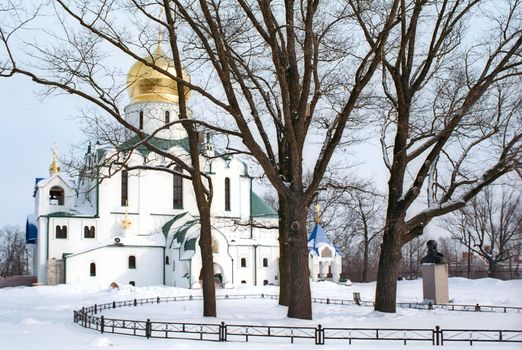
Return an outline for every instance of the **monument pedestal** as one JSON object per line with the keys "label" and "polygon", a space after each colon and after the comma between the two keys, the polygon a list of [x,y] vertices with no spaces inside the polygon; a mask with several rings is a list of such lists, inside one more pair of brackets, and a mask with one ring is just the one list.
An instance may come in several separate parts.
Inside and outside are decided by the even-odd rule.
{"label": "monument pedestal", "polygon": [[430,300],[434,304],[444,304],[449,302],[448,283],[448,264],[422,264],[423,286],[423,297],[425,301]]}

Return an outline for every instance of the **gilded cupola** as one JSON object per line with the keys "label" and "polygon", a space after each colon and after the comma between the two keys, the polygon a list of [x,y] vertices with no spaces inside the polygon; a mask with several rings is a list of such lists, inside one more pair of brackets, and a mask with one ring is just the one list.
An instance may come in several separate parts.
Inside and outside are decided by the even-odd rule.
{"label": "gilded cupola", "polygon": [[[130,103],[157,102],[165,102],[178,103],[179,99],[177,85],[176,81],[172,79],[142,62],[138,61],[130,69],[128,75],[128,90],[130,99]],[[145,58],[146,62],[154,65],[168,72],[176,77],[176,71],[174,61],[165,54],[161,44],[158,44],[155,52],[151,55]],[[185,81],[190,81],[188,74],[183,69],[183,77]],[[189,90],[185,88],[186,92],[185,95],[188,99]]]}

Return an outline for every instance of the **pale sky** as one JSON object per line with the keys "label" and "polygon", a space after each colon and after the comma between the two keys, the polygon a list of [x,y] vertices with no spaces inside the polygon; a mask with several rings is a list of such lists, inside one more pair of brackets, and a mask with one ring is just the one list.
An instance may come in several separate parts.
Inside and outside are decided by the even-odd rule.
{"label": "pale sky", "polygon": [[2,142],[2,159],[0,167],[0,227],[7,225],[18,225],[25,229],[26,216],[33,213],[34,207],[33,193],[35,177],[48,177],[48,170],[52,157],[52,146],[55,142],[59,153],[63,155],[69,152],[71,145],[78,144],[83,140],[83,136],[78,127],[78,123],[72,118],[78,112],[79,100],[71,95],[41,98],[42,89],[28,79],[20,77],[5,79],[0,79],[0,138]]}

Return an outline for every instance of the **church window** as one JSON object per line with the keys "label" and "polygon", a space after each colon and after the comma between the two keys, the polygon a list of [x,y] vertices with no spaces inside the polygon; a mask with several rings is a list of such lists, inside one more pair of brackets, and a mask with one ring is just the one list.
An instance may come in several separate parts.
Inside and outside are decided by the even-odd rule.
{"label": "church window", "polygon": [[92,277],[96,276],[96,265],[95,263],[91,263],[90,266],[90,276],[92,276]]}
{"label": "church window", "polygon": [[89,238],[94,239],[95,237],[95,227],[93,226],[84,226],[84,238]]}
{"label": "church window", "polygon": [[[176,209],[183,209],[183,179],[181,175],[175,174],[174,173],[173,180],[173,208]],[[181,173],[182,171],[181,167],[177,166],[173,169],[177,172]]]}
{"label": "church window", "polygon": [[61,187],[57,186],[53,186],[50,190],[49,203],[52,205],[64,205],[64,191]]}
{"label": "church window", "polygon": [[227,178],[225,178],[225,209],[226,211],[230,211],[231,210],[230,199],[230,180],[227,176]]}
{"label": "church window", "polygon": [[267,258],[263,258],[263,267],[268,267],[268,259]]}
{"label": "church window", "polygon": [[121,175],[121,206],[128,206],[128,171],[124,170],[122,170]]}
{"label": "church window", "polygon": [[212,241],[212,253],[219,254],[219,245],[218,241],[213,238]]}
{"label": "church window", "polygon": [[169,111],[165,111],[165,124],[169,124],[170,122],[170,113]]}
{"label": "church window", "polygon": [[143,111],[140,111],[139,114],[139,129],[142,130],[143,130],[144,122],[144,115]]}
{"label": "church window", "polygon": [[168,265],[170,264],[169,256],[166,256],[165,259],[165,264]]}
{"label": "church window", "polygon": [[56,233],[55,237],[58,239],[67,239],[67,226],[64,225],[62,226],[57,225],[55,234]]}
{"label": "church window", "polygon": [[128,268],[131,269],[136,269],[136,257],[131,255],[130,257],[129,255],[128,262]]}
{"label": "church window", "polygon": [[247,267],[246,258],[241,258],[241,267],[245,267],[243,268]]}
{"label": "church window", "polygon": [[327,247],[325,247],[321,252],[321,257],[332,257],[332,251]]}

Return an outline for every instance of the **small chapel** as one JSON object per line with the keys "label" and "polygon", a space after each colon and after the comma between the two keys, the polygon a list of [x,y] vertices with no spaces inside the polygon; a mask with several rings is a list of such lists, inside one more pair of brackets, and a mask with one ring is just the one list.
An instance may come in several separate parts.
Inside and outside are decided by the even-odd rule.
{"label": "small chapel", "polygon": [[[199,249],[199,215],[191,181],[179,175],[155,170],[114,170],[109,160],[117,157],[119,151],[128,149],[126,157],[128,166],[145,164],[152,167],[165,167],[166,159],[143,146],[135,146],[139,139],[129,133],[126,140],[118,147],[110,147],[97,144],[87,149],[84,158],[84,166],[76,178],[71,178],[61,171],[55,148],[47,177],[36,179],[33,194],[35,202],[34,213],[28,217],[26,228],[27,243],[33,244],[33,269],[40,284],[89,284],[108,286],[113,283],[139,286],[164,285],[186,288],[200,288],[201,259]],[[277,226],[278,220],[277,212],[253,191],[253,178],[249,175],[247,164],[232,155],[219,155],[210,139],[201,140],[201,163],[205,173],[213,180],[213,198],[211,210],[212,232],[212,250],[216,285],[227,288],[243,284],[256,285],[278,284],[279,243]],[[181,124],[164,127],[177,118],[179,97],[176,82],[139,61],[130,68],[128,75],[129,104],[124,109],[126,121],[151,137],[150,142],[164,151],[183,157],[189,157],[188,138]],[[330,278],[337,281],[340,273],[340,258],[317,222],[309,240],[310,264],[313,278]],[[174,64],[158,43],[155,52],[144,59],[175,75]]]}

